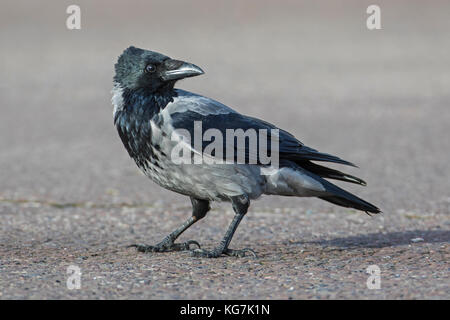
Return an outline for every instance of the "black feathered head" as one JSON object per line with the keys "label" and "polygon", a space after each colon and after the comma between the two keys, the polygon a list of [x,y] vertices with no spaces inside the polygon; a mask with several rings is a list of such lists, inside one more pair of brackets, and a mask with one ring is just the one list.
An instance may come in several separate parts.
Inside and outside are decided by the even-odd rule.
{"label": "black feathered head", "polygon": [[114,81],[124,88],[132,90],[145,89],[151,92],[173,88],[176,81],[187,77],[197,76],[205,73],[200,68],[192,64],[178,60],[174,60],[162,54],[155,52],[138,48],[131,46],[124,51],[120,56],[115,66],[115,72]]}

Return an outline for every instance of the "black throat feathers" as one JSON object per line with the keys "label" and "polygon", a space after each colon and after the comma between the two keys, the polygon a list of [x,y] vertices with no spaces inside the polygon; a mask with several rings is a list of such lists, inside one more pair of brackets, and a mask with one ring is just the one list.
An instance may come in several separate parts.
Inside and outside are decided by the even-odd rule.
{"label": "black throat feathers", "polygon": [[157,145],[153,146],[151,142],[152,140],[151,120],[157,116],[161,110],[165,108],[177,95],[175,90],[167,90],[157,93],[148,93],[145,89],[130,90],[125,88],[122,94],[123,102],[123,108],[115,113],[114,121],[120,137],[125,147],[129,154],[135,161],[138,166],[142,168],[146,168],[149,161],[157,166],[158,160],[153,149],[160,149]]}

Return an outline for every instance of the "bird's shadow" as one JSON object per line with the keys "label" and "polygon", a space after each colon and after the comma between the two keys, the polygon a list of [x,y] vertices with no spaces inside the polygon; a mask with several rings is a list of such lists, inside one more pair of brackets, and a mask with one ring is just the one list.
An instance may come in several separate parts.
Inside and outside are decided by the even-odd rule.
{"label": "bird's shadow", "polygon": [[412,230],[410,231],[393,232],[383,233],[373,233],[362,235],[336,238],[327,240],[307,241],[300,241],[295,243],[300,245],[311,244],[320,245],[326,247],[340,247],[348,249],[371,248],[380,248],[406,245],[414,243],[413,239],[416,239],[416,242],[421,243],[433,243],[450,242],[450,230]]}

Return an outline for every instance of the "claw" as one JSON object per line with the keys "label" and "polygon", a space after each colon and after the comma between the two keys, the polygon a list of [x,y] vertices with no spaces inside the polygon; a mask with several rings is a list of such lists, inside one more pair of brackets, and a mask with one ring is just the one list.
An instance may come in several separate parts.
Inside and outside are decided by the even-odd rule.
{"label": "claw", "polygon": [[189,241],[185,242],[186,248],[186,250],[191,250],[190,247],[191,244],[198,246],[198,249],[201,249],[201,246],[197,241],[193,240],[187,240]]}
{"label": "claw", "polygon": [[193,240],[190,240],[183,243],[174,243],[167,247],[167,251],[171,250],[174,251],[187,251],[192,250],[190,247],[190,245],[195,245],[200,249],[201,247],[199,243],[197,241]]}

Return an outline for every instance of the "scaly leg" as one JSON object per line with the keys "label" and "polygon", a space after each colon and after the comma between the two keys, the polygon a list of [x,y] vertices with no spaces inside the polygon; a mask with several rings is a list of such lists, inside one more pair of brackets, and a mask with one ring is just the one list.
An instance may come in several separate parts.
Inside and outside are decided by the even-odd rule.
{"label": "scaly leg", "polygon": [[135,247],[140,252],[160,252],[177,251],[190,250],[190,245],[197,245],[200,249],[200,244],[196,241],[192,240],[182,243],[174,243],[175,240],[186,230],[193,224],[204,217],[210,209],[209,201],[205,200],[196,199],[191,197],[191,200],[193,208],[192,216],[186,221],[178,228],[170,234],[164,238],[161,242],[153,246],[149,245],[135,244],[128,246],[131,247]]}
{"label": "scaly leg", "polygon": [[196,249],[191,252],[192,256],[200,257],[215,258],[219,257],[223,254],[231,256],[244,257],[248,251],[256,257],[255,253],[252,249],[246,248],[241,250],[237,250],[229,249],[228,247],[237,228],[240,222],[247,212],[249,207],[250,203],[249,199],[247,195],[242,195],[240,196],[232,197],[231,200],[233,208],[236,213],[224,237],[220,243],[217,247],[210,251],[202,249]]}

